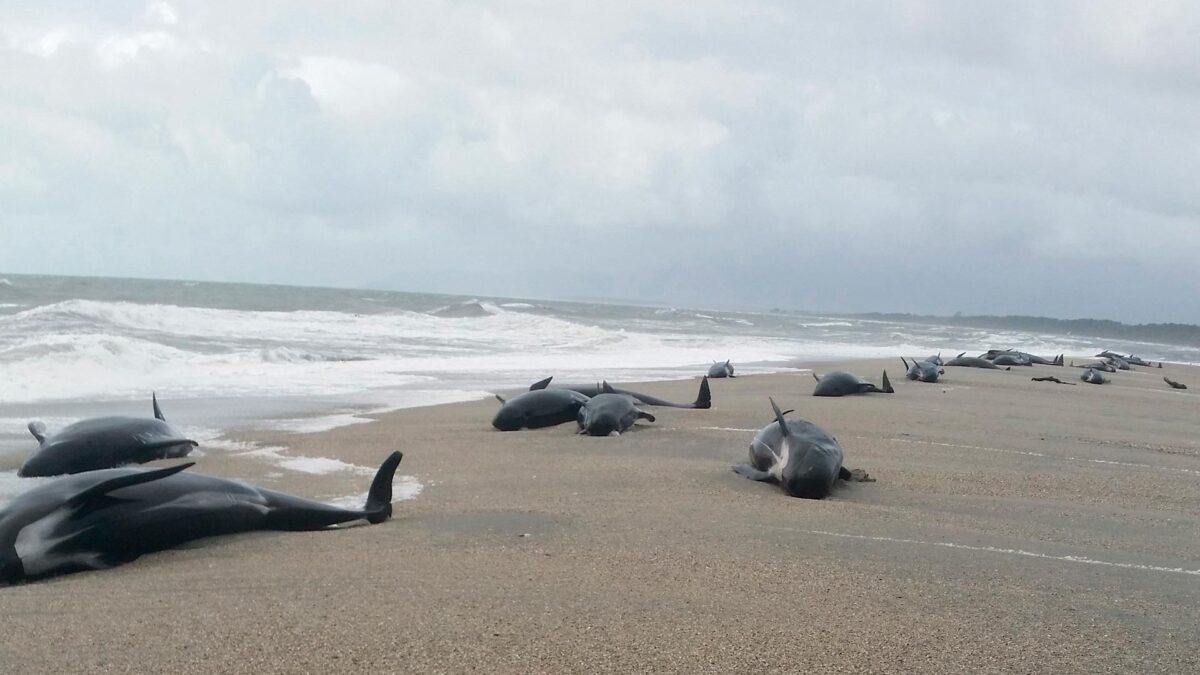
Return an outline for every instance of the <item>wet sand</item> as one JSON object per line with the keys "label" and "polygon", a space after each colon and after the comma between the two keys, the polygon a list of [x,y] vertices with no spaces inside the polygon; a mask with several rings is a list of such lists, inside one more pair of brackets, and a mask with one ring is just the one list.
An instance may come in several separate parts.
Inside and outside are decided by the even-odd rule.
{"label": "wet sand", "polygon": [[[0,667],[10,673],[115,672],[782,672],[1057,673],[1198,672],[1200,662],[1200,369],[1181,366],[1116,373],[1105,386],[1030,382],[1030,376],[1052,374],[1076,383],[1080,370],[1040,366],[1003,372],[950,367],[938,384],[907,382],[898,360],[816,365],[820,373],[843,367],[875,381],[886,364],[897,394],[814,399],[808,372],[712,381],[714,410],[653,409],[659,420],[616,438],[576,437],[573,426],[503,434],[489,428],[495,400],[399,411],[373,422],[310,435],[264,433],[246,439],[374,468],[392,448],[406,452],[400,473],[415,475],[426,487],[416,499],[398,503],[395,518],[384,525],[311,533],[259,533],[211,540],[115,568],[0,589]],[[778,488],[740,478],[729,467],[745,460],[752,431],[771,421],[767,395],[838,436],[849,467],[866,469],[878,482],[847,484],[823,502],[787,498]],[[314,496],[365,493],[369,477],[348,472],[314,477],[209,453],[197,468],[209,473],[245,476],[272,488]],[[693,400],[698,380],[636,387],[675,400]],[[1186,392],[1167,388],[1163,374],[1192,385]]]}

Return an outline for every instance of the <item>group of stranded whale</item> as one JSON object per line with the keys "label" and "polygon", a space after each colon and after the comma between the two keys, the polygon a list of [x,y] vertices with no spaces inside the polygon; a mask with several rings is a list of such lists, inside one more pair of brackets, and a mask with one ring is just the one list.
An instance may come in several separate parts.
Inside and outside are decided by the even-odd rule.
{"label": "group of stranded whale", "polygon": [[[189,471],[194,462],[145,471],[127,465],[186,457],[198,443],[181,435],[167,421],[152,394],[153,418],[105,417],[81,420],[50,435],[39,421],[27,425],[39,445],[17,471],[20,477],[59,477],[22,493],[0,511],[0,582],[13,583],[71,572],[106,568],[201,538],[259,530],[318,530],[354,520],[378,524],[392,516],[392,481],[403,454],[392,451],[376,472],[363,509],[349,509]],[[501,431],[542,428],[575,421],[580,435],[613,436],[630,430],[639,420],[656,421],[641,405],[704,410],[712,407],[711,378],[734,378],[732,364],[715,362],[701,381],[695,402],[679,403],[601,383],[583,385],[554,383],[551,376],[532,384],[528,391],[501,401],[491,425]],[[749,445],[749,463],[732,466],[734,472],[752,480],[773,483],[792,497],[819,499],[830,495],[837,481],[873,481],[865,471],[845,468],[843,451],[835,437],[808,420],[791,418],[770,398],[773,420],[755,434]],[[1003,369],[1036,364],[1063,366],[1063,355],[1048,359],[1008,349],[990,351],[977,357],[902,359],[908,380],[935,383],[952,367]],[[895,394],[885,370],[879,386],[849,372],[835,371],[816,378],[813,396],[843,396],[871,393]],[[1106,351],[1096,356],[1103,360],[1084,365],[1083,382],[1104,383],[1101,369],[1128,369],[1134,365],[1151,367],[1147,361]],[[1184,384],[1163,378],[1172,389],[1187,389]],[[1069,384],[1051,376],[1031,379]]]}
{"label": "group of stranded whale", "polygon": [[187,471],[194,461],[152,471],[118,467],[186,456],[197,443],[182,436],[168,424],[153,395],[154,418],[104,417],[79,421],[48,437],[42,424],[32,421],[28,427],[40,445],[18,470],[19,477],[63,476],[19,495],[0,511],[0,580],[9,584],[70,572],[107,568],[198,539],[258,530],[316,530],[351,521],[383,522],[391,516],[392,481],[403,454],[393,451],[377,470],[363,509],[347,509],[234,481]]}

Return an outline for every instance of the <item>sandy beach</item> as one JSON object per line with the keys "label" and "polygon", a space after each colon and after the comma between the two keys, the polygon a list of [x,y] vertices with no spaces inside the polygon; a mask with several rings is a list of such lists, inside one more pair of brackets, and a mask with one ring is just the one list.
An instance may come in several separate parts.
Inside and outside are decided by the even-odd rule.
{"label": "sandy beach", "polygon": [[[939,384],[908,382],[897,360],[812,365],[819,372],[845,368],[876,382],[886,366],[898,393],[830,399],[810,397],[814,382],[807,372],[713,380],[713,410],[652,409],[659,419],[616,438],[578,437],[573,425],[507,434],[490,429],[495,400],[398,411],[366,423],[315,434],[261,433],[242,439],[374,468],[392,448],[406,453],[399,473],[413,475],[425,486],[417,498],[397,503],[394,519],[382,525],[312,533],[260,533],[210,540],[115,568],[0,589],[0,664],[5,673],[653,672],[1184,673],[1200,671],[1200,368],[1177,366],[1115,373],[1107,386],[1031,383],[1030,376],[1051,374],[1078,383],[1079,369],[1040,366],[1003,372],[950,367]],[[838,437],[848,467],[866,469],[877,482],[846,484],[822,502],[788,498],[776,487],[740,478],[729,467],[745,460],[752,433],[771,420],[767,395]],[[252,463],[208,453],[194,470],[247,478],[264,486],[310,496],[365,492],[370,478],[348,472],[317,476],[295,473],[245,475]],[[697,379],[631,387],[675,400],[693,400]],[[1164,374],[1193,386],[1185,392],[1166,387]]]}

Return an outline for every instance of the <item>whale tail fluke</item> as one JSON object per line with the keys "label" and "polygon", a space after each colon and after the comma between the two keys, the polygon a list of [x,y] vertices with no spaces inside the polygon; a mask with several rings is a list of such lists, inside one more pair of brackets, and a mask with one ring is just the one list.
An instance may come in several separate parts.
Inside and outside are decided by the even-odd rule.
{"label": "whale tail fluke", "polygon": [[709,409],[712,405],[710,384],[706,375],[702,380],[699,389],[698,396],[692,407],[697,409]]}
{"label": "whale tail fluke", "polygon": [[550,383],[553,378],[553,375],[542,380],[540,380],[530,385],[529,390],[532,391],[544,389],[548,387]]}
{"label": "whale tail fluke", "polygon": [[889,394],[894,393],[894,389],[891,384],[885,369],[882,376],[882,391]]}
{"label": "whale tail fluke", "polygon": [[155,392],[152,392],[152,404],[154,417],[159,420],[166,422],[165,417],[162,412],[157,401]]}
{"label": "whale tail fluke", "polygon": [[369,491],[364,510],[370,523],[377,524],[386,521],[392,514],[392,485],[395,473],[404,455],[398,451],[393,451],[384,461],[377,472],[373,480]]}

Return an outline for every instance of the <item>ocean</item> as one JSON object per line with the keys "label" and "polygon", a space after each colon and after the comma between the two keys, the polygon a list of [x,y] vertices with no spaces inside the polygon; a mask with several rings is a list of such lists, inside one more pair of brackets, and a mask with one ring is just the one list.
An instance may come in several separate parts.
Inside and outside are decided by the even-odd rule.
{"label": "ocean", "polygon": [[1198,348],[1148,343],[1118,343],[1105,339],[866,320],[778,311],[738,311],[379,291],[200,282],[14,275],[0,275],[0,472],[13,471],[35,444],[25,425],[41,419],[52,431],[80,418],[99,415],[149,416],[154,391],[171,423],[209,449],[229,446],[228,433],[243,429],[315,431],[364,421],[362,414],[485,397],[495,392],[520,388],[551,374],[564,381],[626,381],[696,377],[714,361],[730,359],[739,374],[777,372],[822,362],[850,358],[920,356],[1014,346],[1037,354],[1087,357],[1107,347],[1152,359],[1193,363],[1200,360]]}

